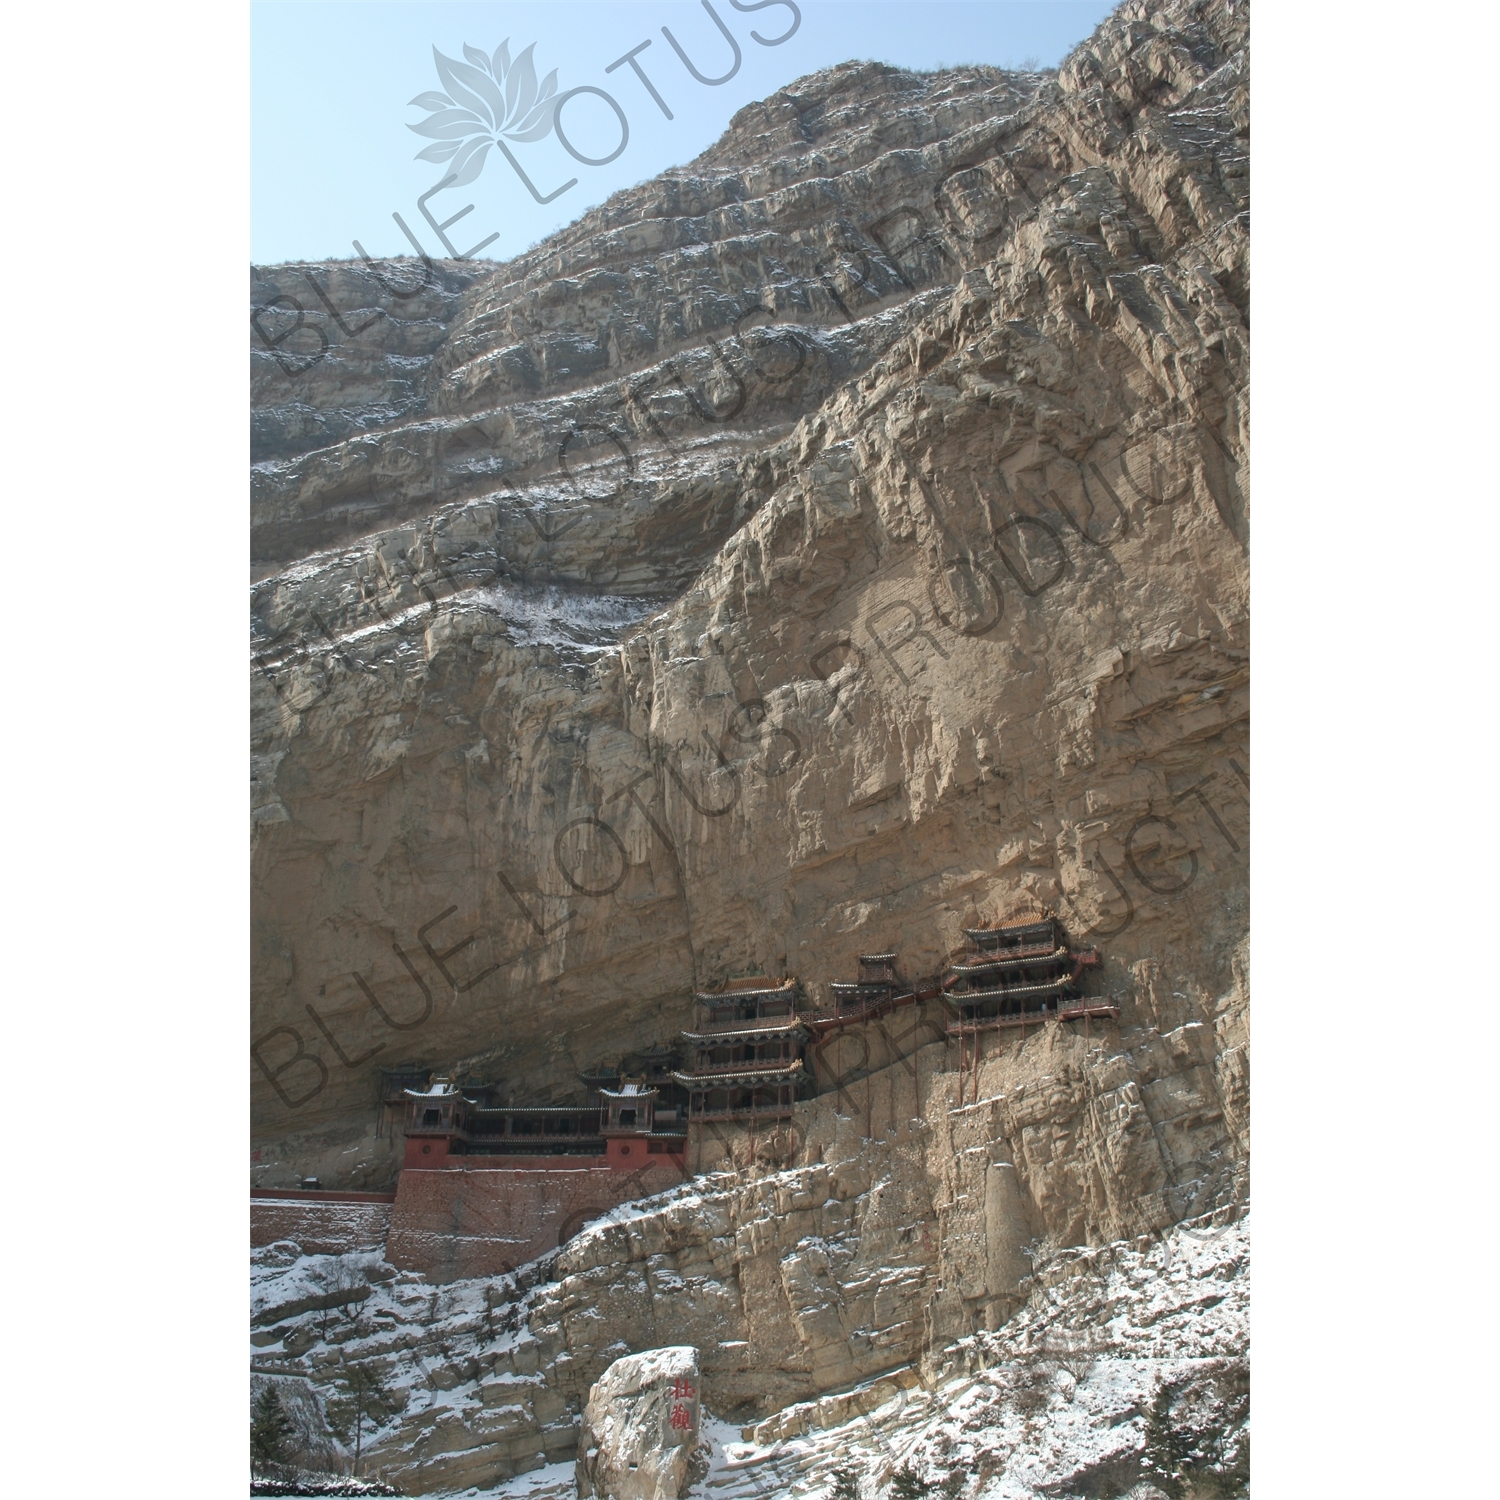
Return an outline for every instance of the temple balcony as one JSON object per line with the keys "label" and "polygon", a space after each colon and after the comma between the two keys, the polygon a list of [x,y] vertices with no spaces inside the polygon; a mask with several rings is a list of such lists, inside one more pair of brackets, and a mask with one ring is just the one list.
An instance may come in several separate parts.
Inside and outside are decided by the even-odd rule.
{"label": "temple balcony", "polygon": [[581,1156],[586,1157],[602,1157],[607,1153],[606,1141],[601,1137],[571,1136],[491,1137],[463,1138],[463,1150],[458,1154],[469,1157]]}
{"label": "temple balcony", "polygon": [[1021,985],[1003,985],[957,992],[951,991],[945,992],[942,998],[951,1007],[970,1007],[1017,998],[1058,996],[1071,989],[1074,983],[1072,974],[1053,979]]}
{"label": "temple balcony", "polygon": [[970,946],[979,951],[1007,951],[1044,944],[1054,949],[1060,941],[1059,923],[1053,918],[1043,918],[1035,921],[994,928],[964,929],[964,935]]}
{"label": "temple balcony", "polygon": [[950,1036],[966,1036],[993,1030],[1032,1027],[1051,1021],[1068,1021],[1082,1019],[1101,1019],[1118,1020],[1120,1012],[1117,1004],[1109,997],[1082,1001],[1063,1001],[1051,1009],[1043,1007],[1011,1014],[957,1019],[947,1024],[946,1033]]}
{"label": "temple balcony", "polygon": [[693,1121],[735,1120],[761,1118],[790,1118],[794,1112],[792,1103],[782,1104],[769,1103],[751,1106],[729,1107],[717,1107],[696,1112],[692,1115]]}

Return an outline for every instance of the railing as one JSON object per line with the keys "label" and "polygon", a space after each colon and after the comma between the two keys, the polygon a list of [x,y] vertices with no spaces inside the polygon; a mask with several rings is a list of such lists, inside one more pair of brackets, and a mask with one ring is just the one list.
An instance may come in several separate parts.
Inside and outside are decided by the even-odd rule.
{"label": "railing", "polygon": [[848,1004],[836,1002],[835,1007],[807,1013],[806,1019],[816,1030],[825,1031],[837,1026],[876,1018],[893,1010],[940,997],[943,992],[942,975],[925,976],[914,985],[878,999]]}
{"label": "railing", "polygon": [[463,1157],[498,1156],[605,1156],[607,1149],[606,1141],[602,1138],[572,1137],[508,1137],[467,1142]]}
{"label": "railing", "polygon": [[808,1017],[809,1022],[817,1028],[839,1023],[867,1019],[896,1008],[913,1003],[918,997],[915,992],[908,990],[903,992],[887,992],[865,1000],[844,1002],[836,997],[834,1007],[811,1012]]}
{"label": "railing", "polygon": [[554,1121],[531,1129],[501,1126],[492,1122],[469,1120],[459,1127],[460,1132],[475,1139],[565,1139],[571,1137],[593,1137],[599,1135],[602,1120],[600,1111],[594,1110],[587,1119],[560,1126]]}
{"label": "railing", "polygon": [[705,1110],[693,1114],[690,1123],[708,1120],[723,1120],[762,1117],[791,1118],[794,1111],[793,1104],[769,1104],[710,1110]]}
{"label": "railing", "polygon": [[956,969],[987,968],[1014,962],[1031,961],[1055,957],[1061,962],[1074,956],[1065,949],[1052,944],[1038,944],[1023,948],[983,951],[968,956],[951,966]]}
{"label": "railing", "polygon": [[1089,1018],[1119,1019],[1119,1007],[1113,1000],[1100,999],[1083,1003],[1073,1003],[1050,1010],[1045,1008],[1012,1015],[950,1022],[945,1030],[949,1036],[970,1035],[980,1031],[1040,1025],[1050,1020],[1062,1021]]}

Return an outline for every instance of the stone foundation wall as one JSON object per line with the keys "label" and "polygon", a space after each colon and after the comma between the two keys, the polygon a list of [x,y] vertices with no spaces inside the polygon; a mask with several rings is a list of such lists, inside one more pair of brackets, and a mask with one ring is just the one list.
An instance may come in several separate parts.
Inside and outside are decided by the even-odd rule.
{"label": "stone foundation wall", "polygon": [[407,1169],[401,1173],[386,1242],[386,1258],[400,1269],[417,1271],[437,1282],[503,1274],[566,1242],[585,1222],[626,1201],[663,1191],[682,1179],[681,1164],[671,1157],[651,1157],[639,1170],[627,1173],[593,1158],[581,1165],[563,1165],[462,1168],[452,1165],[440,1170]]}
{"label": "stone foundation wall", "polygon": [[251,1245],[253,1249],[283,1240],[294,1241],[309,1254],[341,1254],[352,1250],[383,1246],[388,1234],[395,1194],[291,1193],[281,1196],[251,1196]]}

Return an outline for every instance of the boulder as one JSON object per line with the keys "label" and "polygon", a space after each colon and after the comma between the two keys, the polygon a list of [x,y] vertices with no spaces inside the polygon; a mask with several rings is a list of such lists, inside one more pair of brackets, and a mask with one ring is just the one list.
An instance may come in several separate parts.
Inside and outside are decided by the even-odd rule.
{"label": "boulder", "polygon": [[602,1500],[680,1500],[697,1476],[693,1463],[700,1433],[700,1370],[698,1349],[691,1346],[672,1346],[625,1356],[612,1363],[591,1389],[583,1415],[576,1471],[580,1497],[598,1497]]}

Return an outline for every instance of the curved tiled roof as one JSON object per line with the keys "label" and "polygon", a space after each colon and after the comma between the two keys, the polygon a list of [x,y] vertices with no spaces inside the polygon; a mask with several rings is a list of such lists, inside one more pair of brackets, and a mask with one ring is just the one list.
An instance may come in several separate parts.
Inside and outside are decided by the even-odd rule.
{"label": "curved tiled roof", "polygon": [[947,992],[941,997],[950,1005],[962,1006],[994,999],[1003,999],[1042,993],[1052,993],[1067,987],[1073,983],[1071,975],[1043,983],[1019,985],[982,990],[971,990],[963,993]]}
{"label": "curved tiled roof", "polygon": [[[732,981],[723,989],[717,992],[695,992],[695,999],[701,1002],[727,1001],[766,995],[780,995],[792,993],[798,988],[797,980],[793,977],[776,984],[753,981]],[[735,988],[736,984],[749,987]]]}
{"label": "curved tiled roof", "polygon": [[805,1017],[794,1015],[785,1017],[773,1017],[708,1031],[683,1031],[679,1034],[694,1042],[711,1044],[743,1037],[758,1037],[771,1036],[806,1029]]}
{"label": "curved tiled roof", "polygon": [[796,1060],[789,1063],[772,1065],[752,1064],[739,1069],[723,1068],[712,1072],[692,1073],[674,1072],[673,1077],[688,1087],[710,1087],[720,1084],[749,1084],[759,1081],[789,1081],[798,1075],[806,1076],[801,1061]]}
{"label": "curved tiled roof", "polygon": [[1042,913],[1022,920],[1010,920],[990,926],[964,930],[966,936],[976,941],[986,938],[1024,931],[1035,927],[1055,925],[1057,918]]}
{"label": "curved tiled roof", "polygon": [[1063,945],[1040,952],[1012,952],[966,962],[953,963],[950,967],[959,975],[1009,966],[1022,966],[1046,963],[1071,961],[1074,957]]}

